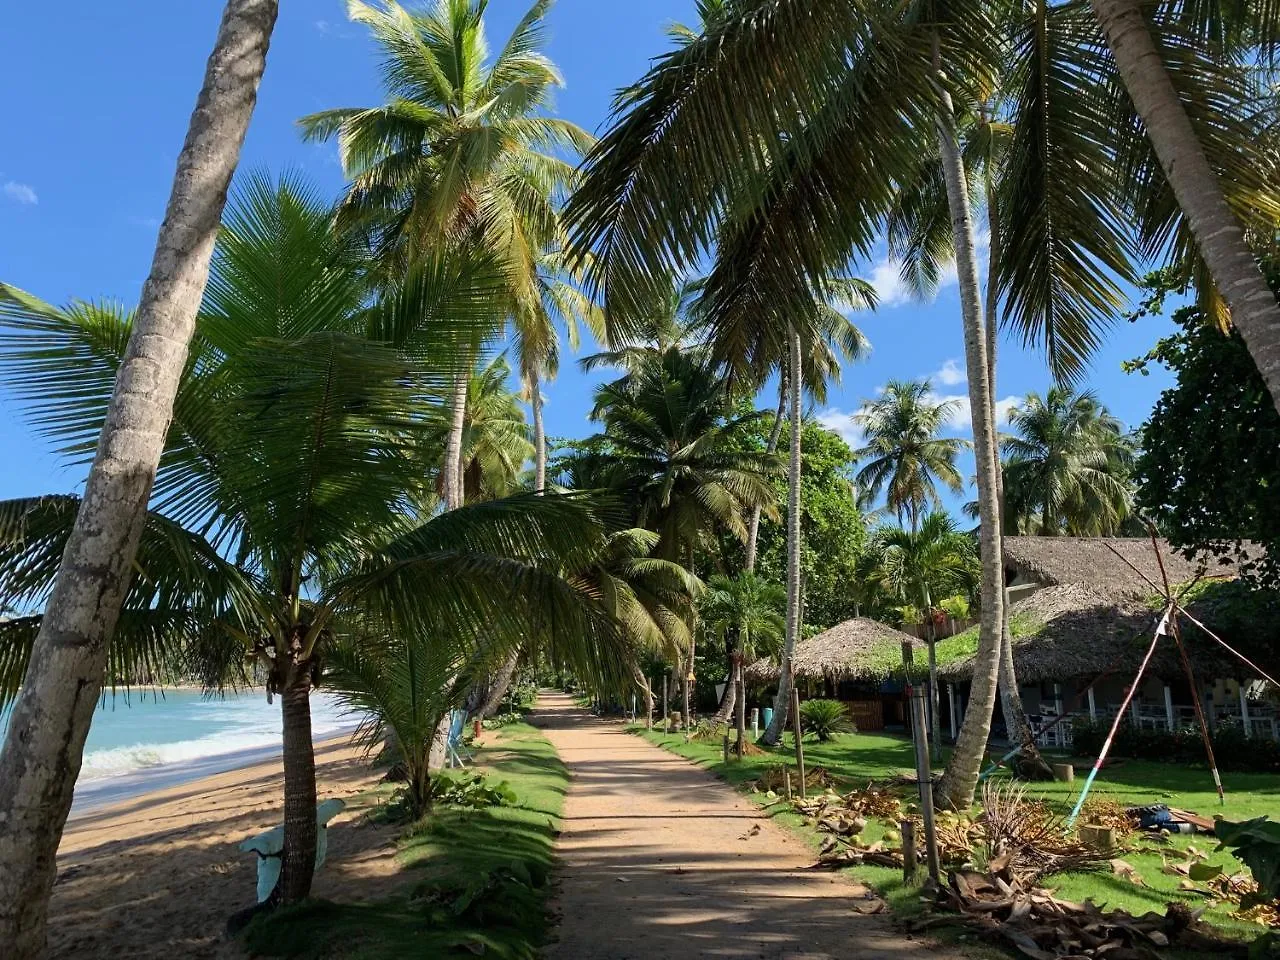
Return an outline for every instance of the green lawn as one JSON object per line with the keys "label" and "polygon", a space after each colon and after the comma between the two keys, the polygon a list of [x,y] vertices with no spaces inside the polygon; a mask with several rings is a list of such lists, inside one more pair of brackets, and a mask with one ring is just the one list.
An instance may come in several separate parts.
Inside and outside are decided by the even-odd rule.
{"label": "green lawn", "polygon": [[[1126,806],[1164,803],[1212,817],[1218,813],[1235,821],[1280,812],[1280,778],[1270,774],[1225,774],[1227,805],[1220,808],[1208,770],[1128,759],[1101,772],[1090,795],[1107,796]],[[1163,873],[1160,854],[1128,851],[1116,854],[1135,867],[1146,886],[1138,886],[1118,876],[1097,873],[1056,875],[1047,881],[1064,899],[1091,899],[1103,906],[1118,907],[1140,914],[1149,910],[1164,911],[1167,902],[1180,900],[1200,907],[1205,898],[1176,889],[1181,878]],[[805,740],[806,767],[821,766],[851,787],[903,773],[914,773],[914,753],[910,740],[886,735],[846,734],[827,744]],[[748,784],[766,768],[782,761],[795,762],[790,735],[785,750],[723,763],[721,743],[684,741],[682,735],[632,728],[634,732],[667,749],[701,764],[740,789],[762,806],[770,803],[763,794],[749,792]],[[847,870],[852,876],[877,888],[898,914],[909,916],[922,910],[916,890],[904,885],[900,870],[861,865]],[[1071,810],[1089,761],[1077,759],[1078,779],[1073,783],[1029,784],[1028,797],[1043,797],[1064,813]],[[1215,854],[1213,837],[1174,836],[1173,845],[1183,850],[1191,844],[1209,854],[1208,860],[1233,872],[1244,868],[1227,853]],[[1263,931],[1261,927],[1234,919],[1227,908],[1213,907],[1204,917],[1230,935],[1250,938]],[[822,835],[803,825],[803,818],[780,803],[769,808],[773,818],[802,834],[816,848]],[[868,842],[880,839],[889,826],[872,821],[861,838]]]}
{"label": "green lawn", "polygon": [[407,871],[405,896],[381,903],[353,905],[317,901],[282,911],[254,923],[246,933],[245,943],[254,955],[351,960],[390,960],[407,956],[483,956],[512,960],[532,959],[548,933],[545,895],[569,775],[548,740],[532,725],[514,724],[502,727],[494,741],[478,754],[479,765],[493,782],[507,780],[519,797],[516,805],[471,810],[453,806],[439,806],[427,821],[404,832],[397,855]]}

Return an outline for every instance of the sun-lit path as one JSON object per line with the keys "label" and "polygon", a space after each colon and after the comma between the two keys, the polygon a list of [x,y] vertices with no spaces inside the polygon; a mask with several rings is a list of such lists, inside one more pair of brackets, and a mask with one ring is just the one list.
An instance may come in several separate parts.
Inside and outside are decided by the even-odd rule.
{"label": "sun-lit path", "polygon": [[573,775],[558,852],[561,862],[555,907],[561,915],[559,938],[545,953],[556,960],[680,960],[703,957],[826,960],[830,958],[873,957],[916,958],[939,950],[902,937],[885,917],[860,915],[853,907],[863,888],[832,874],[804,869],[815,859],[805,845],[768,820],[759,809],[703,770],[581,710],[567,695],[543,694],[534,715]]}

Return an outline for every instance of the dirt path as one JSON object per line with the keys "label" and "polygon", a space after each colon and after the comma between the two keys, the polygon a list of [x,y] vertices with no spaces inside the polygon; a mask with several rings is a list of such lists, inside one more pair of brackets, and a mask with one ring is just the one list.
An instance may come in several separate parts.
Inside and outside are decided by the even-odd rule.
{"label": "dirt path", "polygon": [[804,843],[773,823],[753,804],[700,768],[588,714],[564,695],[543,695],[534,716],[573,775],[557,852],[562,860],[555,908],[562,914],[558,940],[545,953],[556,960],[681,960],[704,957],[809,960],[861,957],[917,958],[940,951],[896,933],[886,917],[859,915],[853,904],[867,890],[838,876],[804,869],[815,859]]}

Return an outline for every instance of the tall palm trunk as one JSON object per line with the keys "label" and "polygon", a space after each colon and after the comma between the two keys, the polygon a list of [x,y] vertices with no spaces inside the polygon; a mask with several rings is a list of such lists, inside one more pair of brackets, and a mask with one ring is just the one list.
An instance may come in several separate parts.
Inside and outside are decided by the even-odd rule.
{"label": "tall palm trunk", "polygon": [[296,903],[309,895],[313,878],[317,839],[316,816],[316,781],[309,698],[311,683],[311,664],[306,662],[293,666],[281,690],[282,710],[284,786],[284,844],[280,878],[272,898],[274,903]]}
{"label": "tall palm trunk", "polygon": [[503,699],[510,688],[515,676],[521,651],[515,649],[489,678],[485,695],[480,701],[473,712],[474,716],[484,719],[494,716]]}
{"label": "tall palm trunk", "polygon": [[[1053,774],[1040,753],[1023,706],[1013,658],[1008,597],[1004,592],[1002,576],[1002,607],[998,688],[1009,742],[1020,747],[1019,761],[1014,765],[1021,775],[1030,779],[1042,779]],[[998,429],[998,419],[996,415],[998,336],[997,309],[998,305],[998,266],[1002,252],[1002,233],[1000,216],[994,200],[995,189],[989,163],[985,187],[990,242],[989,246],[985,312],[989,391],[993,429]],[[1003,471],[997,442],[995,449],[997,460],[994,468],[999,516],[998,529],[1003,537],[1006,504],[1004,494]]]}
{"label": "tall palm trunk", "polygon": [[540,378],[535,371],[529,377],[530,406],[532,411],[535,467],[534,490],[538,493],[545,491],[547,458],[546,441],[543,419],[543,400],[540,390]]}
{"label": "tall palm trunk", "polygon": [[790,409],[790,453],[788,485],[787,550],[787,599],[786,628],[778,691],[775,701],[773,718],[761,739],[766,744],[772,746],[778,742],[787,723],[793,684],[792,659],[800,630],[801,472],[802,405],[800,385],[802,381],[801,344],[798,332],[793,329],[790,333],[789,360],[791,389],[789,393]]}
{"label": "tall palm trunk", "polygon": [[1090,0],[1128,92],[1204,260],[1272,396],[1274,405],[1280,410],[1280,309],[1246,240],[1242,226],[1230,208],[1166,68],[1137,0]]}
{"label": "tall palm trunk", "polygon": [[941,734],[939,692],[936,647],[937,640],[936,629],[932,614],[932,602],[930,590],[926,587],[923,594],[924,610],[926,619],[928,668],[929,678],[929,718],[932,757],[935,762],[941,760]]}
{"label": "tall palm trunk", "polygon": [[735,668],[736,658],[741,648],[737,630],[726,632],[725,643],[727,674],[727,680],[724,691],[713,719],[717,722],[727,722],[733,713],[737,695],[737,685],[735,681]]}
{"label": "tall palm trunk", "polygon": [[167,431],[228,189],[254,107],[278,7],[278,0],[228,0],[180,156],[164,221],[74,527],[66,547],[0,755],[0,941],[11,959],[43,954],[48,901],[55,874],[55,859],[107,660],[108,647],[130,579],[153,481]]}
{"label": "tall palm trunk", "polygon": [[442,467],[442,497],[445,510],[453,510],[463,505],[464,497],[462,447],[465,428],[467,398],[470,376],[463,371],[456,377],[451,398],[451,418]]}
{"label": "tall palm trunk", "polygon": [[[760,505],[753,508],[749,526],[746,548],[745,569],[747,573],[753,573],[756,565],[758,548],[758,537],[762,511]],[[776,452],[780,437],[781,428],[785,414],[787,394],[786,377],[780,377],[778,403],[774,422],[766,446],[766,453],[771,456]]]}
{"label": "tall palm trunk", "polygon": [[655,697],[648,679],[638,665],[633,665],[633,677],[644,698],[646,713],[646,729],[652,729]]}
{"label": "tall palm trunk", "polygon": [[957,809],[971,806],[989,736],[998,678],[1003,601],[1003,569],[997,493],[995,438],[981,288],[979,284],[975,237],[965,171],[958,144],[952,100],[943,83],[935,38],[935,67],[939,81],[938,135],[953,232],[960,292],[970,404],[972,412],[980,523],[981,599],[979,643],[974,663],[970,703],[951,758],[938,789],[940,801]]}

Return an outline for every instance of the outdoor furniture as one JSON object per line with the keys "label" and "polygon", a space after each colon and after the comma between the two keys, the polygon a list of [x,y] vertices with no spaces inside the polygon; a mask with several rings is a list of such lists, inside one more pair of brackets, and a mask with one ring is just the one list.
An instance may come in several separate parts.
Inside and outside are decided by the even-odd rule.
{"label": "outdoor furniture", "polygon": [[460,767],[465,766],[464,760],[474,760],[473,755],[467,747],[463,735],[466,719],[466,712],[462,710],[453,710],[451,714],[451,721],[446,748],[449,767]]}
{"label": "outdoor furniture", "polygon": [[[284,826],[280,825],[241,843],[238,849],[243,852],[254,852],[257,856],[257,898],[259,903],[265,902],[271,895],[275,888],[281,872],[284,840]],[[316,810],[317,831],[315,867],[318,872],[324,861],[327,851],[327,824],[345,808],[345,802],[337,798],[332,798],[317,805]]]}

